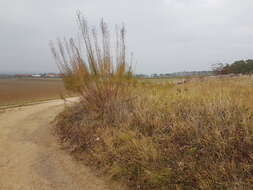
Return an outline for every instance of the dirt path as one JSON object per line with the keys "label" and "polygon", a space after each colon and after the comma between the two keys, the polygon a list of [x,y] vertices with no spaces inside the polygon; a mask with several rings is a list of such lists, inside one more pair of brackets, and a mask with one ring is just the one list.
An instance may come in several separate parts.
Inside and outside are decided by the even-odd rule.
{"label": "dirt path", "polygon": [[63,108],[63,101],[59,100],[49,102],[31,106],[11,109],[0,114],[0,190],[104,190],[108,188],[102,180],[91,174],[90,170],[75,161],[67,153],[60,149],[55,137],[51,134],[50,123],[54,118]]}

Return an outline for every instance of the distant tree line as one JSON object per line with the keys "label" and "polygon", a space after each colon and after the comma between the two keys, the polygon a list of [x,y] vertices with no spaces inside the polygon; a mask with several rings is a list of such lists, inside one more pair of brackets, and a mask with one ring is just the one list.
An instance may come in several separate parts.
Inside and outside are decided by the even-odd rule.
{"label": "distant tree line", "polygon": [[167,78],[180,77],[197,76],[203,76],[212,75],[213,73],[213,71],[185,71],[183,72],[167,73],[155,73],[150,75],[144,74],[136,74],[135,76],[138,78]]}
{"label": "distant tree line", "polygon": [[235,61],[234,63],[230,64],[226,64],[220,63],[215,65],[214,70],[215,73],[218,74],[253,74],[253,60],[251,59],[247,60],[243,60]]}

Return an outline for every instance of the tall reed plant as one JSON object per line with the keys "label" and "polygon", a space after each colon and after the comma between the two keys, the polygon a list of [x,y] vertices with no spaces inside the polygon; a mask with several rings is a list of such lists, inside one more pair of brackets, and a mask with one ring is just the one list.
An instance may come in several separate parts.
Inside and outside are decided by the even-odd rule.
{"label": "tall reed plant", "polygon": [[51,43],[51,49],[59,69],[63,76],[65,86],[68,90],[76,92],[80,95],[82,104],[83,102],[87,108],[101,112],[105,112],[107,108],[111,103],[116,101],[120,98],[122,102],[129,101],[130,89],[133,82],[132,65],[131,60],[133,59],[127,57],[125,39],[126,31],[124,26],[118,27],[115,31],[115,38],[111,41],[111,34],[107,24],[101,19],[98,31],[95,27],[89,27],[87,20],[78,12],[77,17],[78,24],[80,31],[80,35],[78,40],[70,39],[58,40],[57,45]]}

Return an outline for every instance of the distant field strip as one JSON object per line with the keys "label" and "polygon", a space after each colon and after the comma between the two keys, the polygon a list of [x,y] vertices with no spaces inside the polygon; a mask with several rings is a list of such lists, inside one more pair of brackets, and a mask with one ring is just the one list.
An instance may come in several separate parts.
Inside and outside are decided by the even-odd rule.
{"label": "distant field strip", "polygon": [[19,104],[20,105],[29,103],[34,102],[60,98],[61,95],[66,95],[66,91],[62,82],[60,79],[0,79],[0,106],[6,106]]}

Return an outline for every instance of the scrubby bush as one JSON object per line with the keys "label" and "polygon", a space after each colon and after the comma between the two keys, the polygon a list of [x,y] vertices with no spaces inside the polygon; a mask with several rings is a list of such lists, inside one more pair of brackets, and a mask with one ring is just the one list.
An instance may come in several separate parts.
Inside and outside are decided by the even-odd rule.
{"label": "scrubby bush", "polygon": [[242,60],[236,61],[231,64],[223,64],[221,63],[215,66],[214,71],[217,74],[252,74],[253,72],[253,60],[251,59],[247,60]]}

